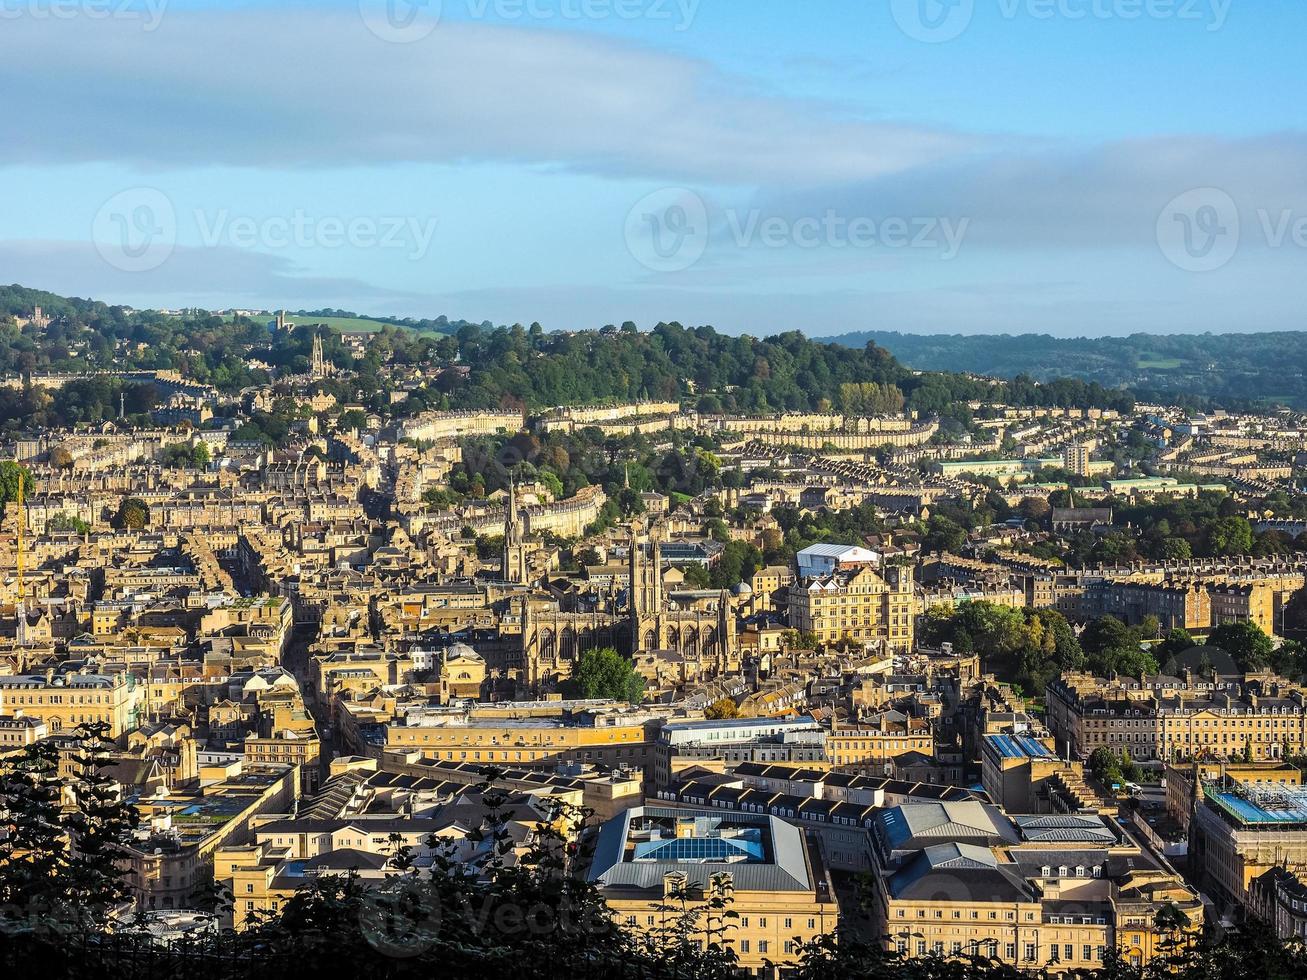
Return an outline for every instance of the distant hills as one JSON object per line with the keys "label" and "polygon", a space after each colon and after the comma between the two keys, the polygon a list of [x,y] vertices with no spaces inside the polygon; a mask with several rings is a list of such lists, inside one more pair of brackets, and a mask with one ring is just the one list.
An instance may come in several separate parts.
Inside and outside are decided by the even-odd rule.
{"label": "distant hills", "polygon": [[1175,335],[1136,334],[1124,337],[1060,338],[1039,334],[1009,335],[918,335],[884,331],[866,331],[825,338],[829,342],[859,349],[870,341],[890,351],[901,363],[916,370],[973,372],[987,376],[1011,378],[1023,375],[1039,381],[1070,375],[1109,387],[1128,386],[1140,400],[1194,401],[1195,405],[1209,400],[1228,405],[1268,406],[1276,403],[1307,411],[1307,332]]}
{"label": "distant hills", "polygon": [[[1307,412],[1307,332],[1060,338],[1044,335],[916,335],[878,330],[807,339],[796,330],[761,339],[718,334],[709,327],[685,328],[673,322],[643,334],[631,324],[594,331],[543,331],[539,325],[504,327],[440,317],[428,319],[375,316],[336,309],[287,311],[297,324],[326,323],[336,330],[375,332],[390,326],[432,343],[454,336],[474,374],[467,393],[497,405],[504,396],[553,405],[565,398],[628,398],[679,394],[685,384],[700,392],[729,393],[722,407],[730,410],[795,409],[824,404],[843,410],[857,410],[860,387],[873,382],[903,394],[910,409],[937,414],[984,391],[1025,404],[1106,405],[1134,400],[1170,402],[1194,407],[1265,408],[1276,404]],[[121,362],[124,341],[132,340],[131,366],[179,368],[218,386],[247,384],[248,350],[269,343],[262,315],[251,320],[190,310],[178,315],[137,311],[14,285],[0,289],[0,343],[0,374],[85,368]],[[38,305],[53,321],[48,329],[20,331],[16,327]],[[996,391],[961,375],[1013,380]],[[301,352],[263,351],[264,361]],[[840,356],[839,348],[853,348],[859,357]]]}

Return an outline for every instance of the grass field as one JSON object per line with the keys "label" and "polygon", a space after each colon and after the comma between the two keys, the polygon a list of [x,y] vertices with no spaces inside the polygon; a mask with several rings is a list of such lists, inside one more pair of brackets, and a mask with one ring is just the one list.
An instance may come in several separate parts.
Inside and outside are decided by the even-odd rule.
{"label": "grass field", "polygon": [[1173,370],[1182,366],[1184,362],[1178,358],[1166,358],[1151,354],[1140,354],[1137,359],[1136,365],[1138,369],[1169,370]]}
{"label": "grass field", "polygon": [[[335,331],[367,332],[374,333],[379,331],[386,326],[397,326],[372,319],[356,317],[306,316],[287,314],[287,320],[294,324],[320,323],[325,324]],[[275,320],[275,314],[267,314],[267,321]],[[398,329],[413,329],[406,327],[399,326]]]}

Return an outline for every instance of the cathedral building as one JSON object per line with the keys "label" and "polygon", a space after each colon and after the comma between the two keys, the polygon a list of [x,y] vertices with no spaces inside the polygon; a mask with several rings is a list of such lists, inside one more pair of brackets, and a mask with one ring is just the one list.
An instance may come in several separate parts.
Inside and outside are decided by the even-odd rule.
{"label": "cathedral building", "polygon": [[[738,669],[739,656],[734,613],[727,591],[668,590],[669,575],[661,556],[661,530],[655,528],[643,542],[633,534],[630,546],[630,584],[624,602],[600,603],[589,609],[563,610],[558,601],[523,595],[520,604],[522,654],[520,664],[522,680],[536,691],[547,690],[570,678],[575,661],[587,650],[610,646],[642,663],[666,659],[684,660],[683,676],[699,678],[720,676]],[[505,535],[505,569],[512,569],[517,561]]]}
{"label": "cathedral building", "polygon": [[703,674],[725,674],[730,663],[738,657],[734,617],[728,592],[720,590],[714,595],[696,591],[667,593],[665,589],[661,529],[655,527],[644,544],[632,536],[630,551],[630,583],[629,602],[630,650],[633,655],[644,655],[665,650],[697,662]]}
{"label": "cathedral building", "polygon": [[529,548],[526,542],[524,524],[519,513],[514,485],[510,479],[508,494],[501,566],[503,581],[516,584],[527,584],[529,577]]}

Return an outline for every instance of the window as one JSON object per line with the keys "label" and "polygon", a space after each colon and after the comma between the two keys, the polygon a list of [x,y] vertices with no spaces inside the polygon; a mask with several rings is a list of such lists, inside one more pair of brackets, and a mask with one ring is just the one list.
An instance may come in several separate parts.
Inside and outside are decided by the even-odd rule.
{"label": "window", "polygon": [[758,954],[767,954],[769,947],[768,940],[758,940]]}

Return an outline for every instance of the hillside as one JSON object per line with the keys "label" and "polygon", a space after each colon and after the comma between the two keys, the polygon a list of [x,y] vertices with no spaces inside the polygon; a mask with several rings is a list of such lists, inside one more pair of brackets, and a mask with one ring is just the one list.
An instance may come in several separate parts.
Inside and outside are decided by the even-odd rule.
{"label": "hillside", "polygon": [[910,368],[932,371],[967,371],[1008,379],[1022,374],[1040,382],[1069,373],[1107,387],[1127,386],[1142,400],[1213,402],[1234,406],[1280,404],[1307,411],[1307,332],[1181,335],[1137,334],[1125,337],[1059,339],[1046,335],[916,335],[870,330],[828,338],[831,342],[856,348],[872,342],[887,349]]}

